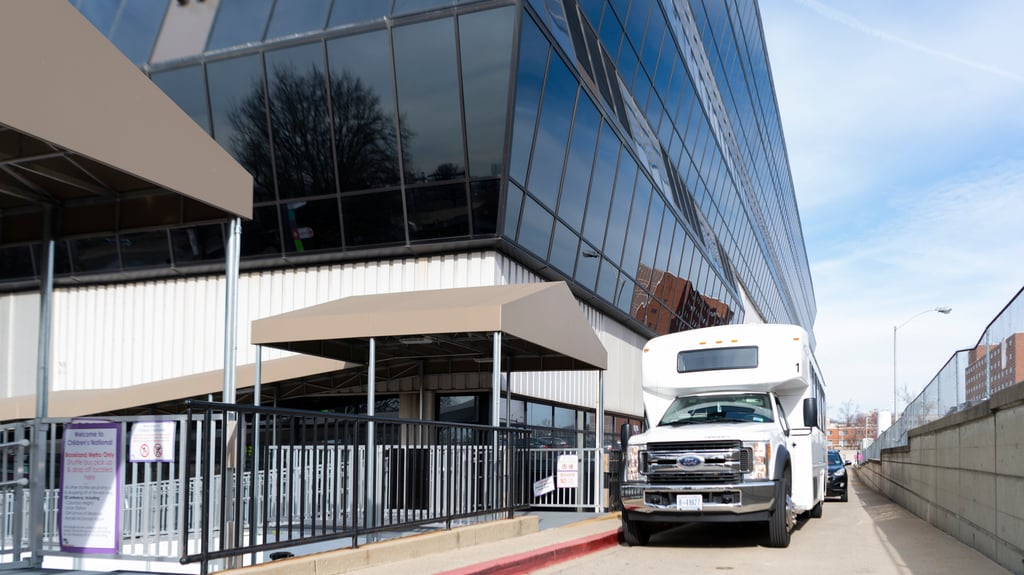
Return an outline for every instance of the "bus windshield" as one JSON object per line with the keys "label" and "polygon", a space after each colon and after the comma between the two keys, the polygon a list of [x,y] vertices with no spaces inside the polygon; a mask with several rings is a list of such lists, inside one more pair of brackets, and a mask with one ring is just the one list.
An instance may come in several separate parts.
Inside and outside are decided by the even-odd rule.
{"label": "bus windshield", "polygon": [[764,423],[774,421],[770,395],[764,393],[728,393],[677,397],[669,407],[658,426],[669,426],[690,424],[731,422],[735,423],[748,422]]}

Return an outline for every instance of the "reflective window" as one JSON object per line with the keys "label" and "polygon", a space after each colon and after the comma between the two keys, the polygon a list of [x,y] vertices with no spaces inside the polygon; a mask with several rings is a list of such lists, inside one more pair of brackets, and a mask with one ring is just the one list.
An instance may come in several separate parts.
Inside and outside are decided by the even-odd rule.
{"label": "reflective window", "polygon": [[513,129],[509,170],[511,176],[521,183],[525,183],[532,145],[535,124],[548,56],[549,46],[546,39],[530,18],[524,18],[519,43],[519,58],[517,74]]}
{"label": "reflective window", "polygon": [[[639,267],[641,247],[643,243],[647,220],[648,208],[651,196],[651,185],[647,178],[641,174],[637,181],[636,190],[629,218],[629,223],[621,265],[622,269],[627,273],[637,275]],[[660,213],[659,218],[655,223],[654,233],[657,234],[657,227],[660,223]]]}
{"label": "reflective window", "polygon": [[613,302],[615,298],[615,291],[617,283],[618,271],[609,259],[602,259],[601,267],[599,272],[597,290],[600,297],[609,302]]}
{"label": "reflective window", "polygon": [[264,99],[263,71],[259,55],[251,55],[238,58],[208,63],[208,78],[214,137],[220,145],[233,155],[236,160],[254,176],[254,201],[260,202],[274,199],[273,183],[267,169],[271,161],[268,146],[267,116]]}
{"label": "reflective window", "polygon": [[[330,116],[327,101],[323,46],[318,42],[266,53],[271,130],[273,135],[274,168],[277,177],[278,193],[280,199],[335,194],[333,157],[331,147]],[[258,167],[270,174],[271,166]]]}
{"label": "reflective window", "polygon": [[661,232],[663,215],[665,210],[664,204],[658,194],[654,193],[652,196],[651,203],[647,218],[646,232],[643,242],[640,261],[641,265],[651,270],[655,269],[655,259],[658,249],[658,244],[661,239]]}
{"label": "reflective window", "polygon": [[334,144],[338,167],[338,184],[341,191],[361,190],[400,184],[400,179],[394,98],[394,85],[387,32],[383,30],[333,40],[327,43],[328,51]]}
{"label": "reflective window", "polygon": [[202,66],[197,65],[152,74],[151,80],[170,98],[201,127],[208,133],[210,132],[210,122],[207,104],[205,83]]}
{"label": "reflective window", "polygon": [[530,0],[539,15],[545,22],[549,31],[555,36],[556,41],[569,56],[570,58],[574,58],[574,50],[571,43],[562,1],[560,0]]}
{"label": "reflective window", "polygon": [[455,3],[454,0],[395,0],[393,9],[392,16],[414,13],[443,7],[450,6]]}
{"label": "reflective window", "polygon": [[267,21],[273,0],[221,0],[207,45],[207,50],[214,50],[257,42],[262,40]]}
{"label": "reflective window", "polygon": [[150,231],[152,232],[128,233],[120,235],[122,258],[124,268],[166,266],[171,263],[167,231]]}
{"label": "reflective window", "polygon": [[175,265],[182,265],[194,262],[210,260],[223,260],[225,256],[223,232],[220,224],[206,225],[181,229],[174,229],[170,231],[172,251]]}
{"label": "reflective window", "polygon": [[597,136],[601,120],[601,116],[588,96],[581,89],[580,97],[573,125],[569,152],[558,210],[558,215],[575,229],[581,229],[593,165]]}
{"label": "reflective window", "polygon": [[31,251],[29,247],[25,246],[0,248],[0,279],[30,278],[35,275]]}
{"label": "reflective window", "polygon": [[277,206],[272,206],[253,207],[253,219],[249,221],[242,220],[241,251],[241,256],[281,255],[281,237]]}
{"label": "reflective window", "polygon": [[618,59],[623,36],[623,31],[619,20],[612,11],[606,10],[605,15],[601,21],[600,26],[599,33],[601,40],[613,61],[617,61]]}
{"label": "reflective window", "polygon": [[506,203],[504,213],[505,217],[503,229],[503,235],[513,240],[516,236],[521,216],[524,194],[520,188],[512,183],[509,183],[506,192]]}
{"label": "reflective window", "polygon": [[560,58],[552,55],[541,108],[541,112],[530,170],[527,189],[543,203],[554,210],[556,204],[566,152],[567,141],[578,86],[577,81]]}
{"label": "reflective window", "polygon": [[71,255],[71,261],[74,272],[81,273],[104,271],[116,271],[120,269],[118,238],[114,236],[99,237],[70,240],[69,244]]}
{"label": "reflective window", "polygon": [[111,42],[130,60],[138,66],[147,63],[168,6],[167,0],[127,0],[123,5],[114,28],[110,35]]}
{"label": "reflective window", "polygon": [[538,426],[551,427],[553,423],[553,410],[552,406],[529,402],[527,405],[527,424],[533,426]]}
{"label": "reflective window", "polygon": [[346,246],[355,247],[384,244],[405,243],[405,220],[400,190],[392,190],[366,194],[348,194],[342,196],[342,212]]}
{"label": "reflective window", "polygon": [[602,123],[593,173],[591,179],[589,197],[587,204],[584,226],[584,237],[593,244],[599,246],[603,245],[605,232],[607,227],[608,213],[611,204],[613,185],[615,179],[619,153],[620,143],[617,136],[607,123]]}
{"label": "reflective window", "polygon": [[511,399],[507,400],[503,398],[500,402],[500,417],[502,422],[517,423],[522,424],[526,422],[526,402],[522,400]]}
{"label": "reflective window", "polygon": [[579,243],[579,237],[569,228],[559,221],[556,221],[554,234],[549,261],[552,266],[571,277],[573,274],[573,270]]}
{"label": "reflective window", "polygon": [[637,171],[637,166],[631,157],[623,153],[620,162],[609,217],[604,248],[605,255],[617,263],[621,261],[622,250],[626,234],[631,203]]}
{"label": "reflective window", "polygon": [[626,24],[625,29],[630,39],[635,46],[641,46],[644,38],[651,6],[652,0],[633,0],[629,6],[629,12],[625,19]]}
{"label": "reflective window", "polygon": [[551,237],[553,216],[531,198],[526,197],[518,238],[518,243],[544,260],[547,255],[549,242]]}
{"label": "reflective window", "polygon": [[577,429],[577,419],[575,410],[561,407],[554,407],[554,427],[561,429]]}
{"label": "reflective window", "polygon": [[596,282],[601,259],[596,248],[586,243],[582,243],[578,255],[575,272],[575,280],[585,287],[593,291],[596,290]]}
{"label": "reflective window", "polygon": [[355,24],[372,21],[384,18],[389,13],[390,2],[379,0],[336,0],[332,9],[328,26],[333,27],[351,24]]}
{"label": "reflective window", "polygon": [[266,35],[267,40],[294,34],[322,29],[325,25],[331,0],[302,0],[302,2],[277,2],[271,15]]}
{"label": "reflective window", "polygon": [[501,176],[505,135],[505,126],[512,47],[512,26],[514,22],[514,7],[509,6],[504,8],[474,13],[460,17],[459,23],[463,89],[469,159],[469,176]]}
{"label": "reflective window", "polygon": [[408,217],[409,237],[410,241],[427,239],[469,236],[469,216],[465,186],[461,183],[430,187],[407,189],[406,194]]}
{"label": "reflective window", "polygon": [[487,180],[485,181],[475,181],[470,184],[472,220],[473,227],[472,232],[474,236],[487,235],[494,235],[497,231],[497,222],[499,207],[499,180]]}
{"label": "reflective window", "polygon": [[109,35],[116,18],[118,10],[120,6],[121,0],[78,0],[77,5],[78,11],[89,20],[98,31],[105,35]]}
{"label": "reflective window", "polygon": [[285,252],[302,252],[341,247],[340,221],[336,196],[328,199],[297,201],[282,204],[280,208],[285,237],[284,246]]}
{"label": "reflective window", "polygon": [[446,18],[397,28],[393,32],[400,123],[402,131],[402,160],[407,183],[446,180],[465,176],[461,114],[460,110],[453,19]]}

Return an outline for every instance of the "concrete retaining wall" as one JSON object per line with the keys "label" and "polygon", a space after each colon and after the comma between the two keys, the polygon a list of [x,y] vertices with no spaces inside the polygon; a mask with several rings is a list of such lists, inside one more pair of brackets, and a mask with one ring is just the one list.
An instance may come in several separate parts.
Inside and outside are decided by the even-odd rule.
{"label": "concrete retaining wall", "polygon": [[870,460],[854,470],[858,478],[880,493],[990,558],[1015,574],[1024,574],[1024,383],[997,393],[987,402],[910,431],[908,446],[883,450],[880,461]]}

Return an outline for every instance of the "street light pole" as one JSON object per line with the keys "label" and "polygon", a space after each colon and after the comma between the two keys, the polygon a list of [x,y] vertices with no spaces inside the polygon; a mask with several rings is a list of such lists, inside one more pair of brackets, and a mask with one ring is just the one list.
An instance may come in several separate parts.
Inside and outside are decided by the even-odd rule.
{"label": "street light pole", "polygon": [[952,311],[951,307],[942,306],[924,310],[912,316],[908,319],[901,323],[893,326],[893,404],[892,423],[895,423],[897,415],[897,396],[898,392],[897,375],[897,330],[916,318],[920,316],[933,311],[946,315]]}

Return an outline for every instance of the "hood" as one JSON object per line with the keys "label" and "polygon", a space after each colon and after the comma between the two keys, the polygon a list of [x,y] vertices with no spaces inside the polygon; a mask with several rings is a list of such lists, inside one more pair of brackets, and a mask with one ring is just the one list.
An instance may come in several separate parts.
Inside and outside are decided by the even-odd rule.
{"label": "hood", "polygon": [[742,422],[744,423],[708,423],[684,425],[673,425],[659,426],[651,429],[642,434],[631,437],[629,443],[652,443],[688,441],[709,441],[732,440],[750,441],[771,440],[777,435],[777,426],[773,423]]}

